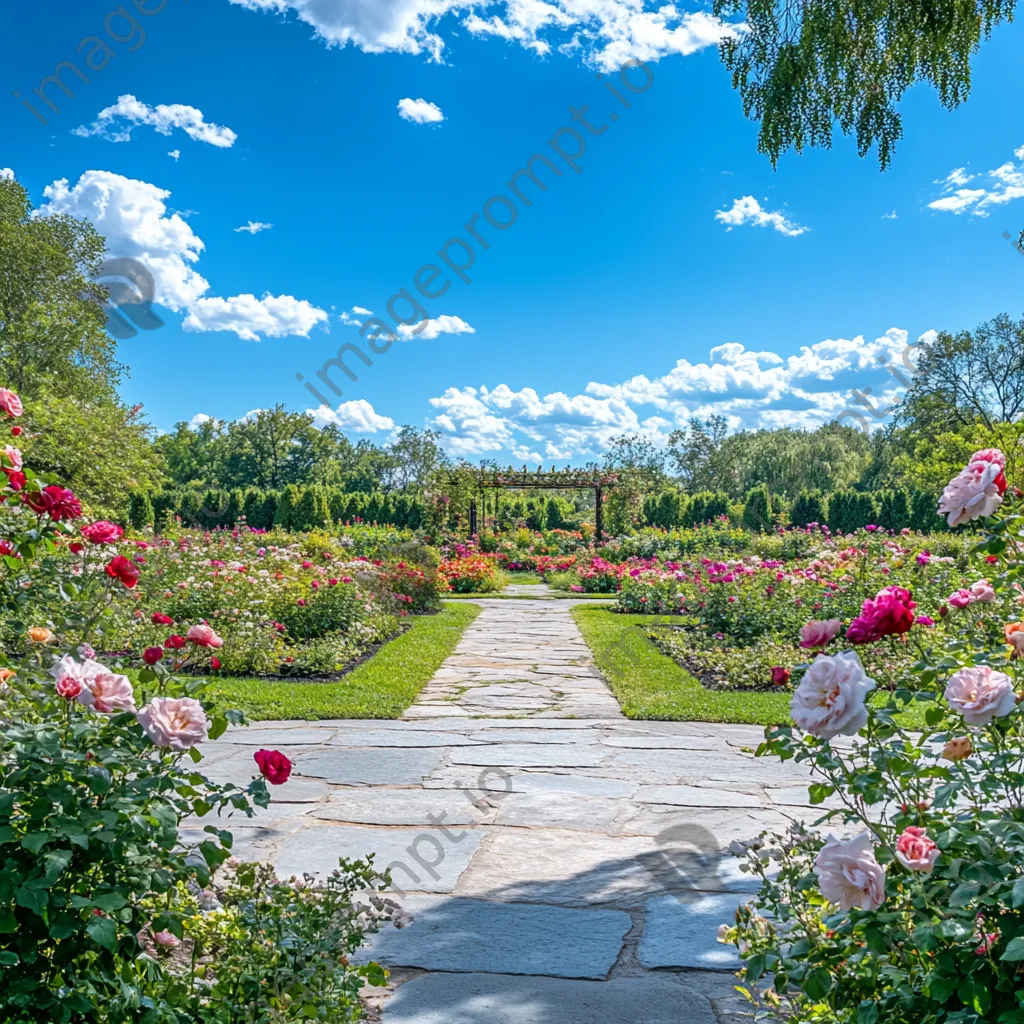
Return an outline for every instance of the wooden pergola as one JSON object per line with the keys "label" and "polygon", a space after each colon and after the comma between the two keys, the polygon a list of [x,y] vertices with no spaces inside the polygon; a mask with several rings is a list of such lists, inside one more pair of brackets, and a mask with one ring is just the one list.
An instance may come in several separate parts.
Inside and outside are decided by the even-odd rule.
{"label": "wooden pergola", "polygon": [[[597,544],[603,541],[603,492],[617,483],[617,474],[588,470],[581,470],[569,468],[561,470],[553,468],[547,472],[542,469],[532,471],[524,467],[520,470],[510,468],[505,470],[479,469],[475,486],[481,492],[495,490],[494,516],[497,522],[498,510],[498,495],[502,489],[577,490],[589,489],[595,492],[595,530]],[[477,534],[477,518],[476,499],[470,501],[470,534]]]}

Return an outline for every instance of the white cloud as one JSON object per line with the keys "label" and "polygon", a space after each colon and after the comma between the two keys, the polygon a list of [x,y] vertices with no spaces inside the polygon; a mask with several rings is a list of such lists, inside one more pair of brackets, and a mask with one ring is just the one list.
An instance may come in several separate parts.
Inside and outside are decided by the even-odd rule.
{"label": "white cloud", "polygon": [[[946,178],[935,182],[943,188],[940,196],[928,204],[928,208],[957,215],[969,211],[975,216],[988,218],[990,206],[1004,204],[1024,197],[1024,145],[1014,150],[1014,156],[1023,163],[1019,164],[1009,161],[985,174],[967,174],[965,168],[955,168]],[[979,182],[979,187],[969,189],[962,187],[973,181]],[[987,182],[980,180],[987,178]]]}
{"label": "white cloud", "polygon": [[[615,70],[631,57],[653,62],[669,54],[688,54],[717,44],[721,38],[735,31],[704,12],[680,12],[673,4],[665,4],[655,11],[646,11],[644,0],[498,0],[485,5],[473,0],[245,0],[230,1],[251,10],[278,13],[294,12],[301,21],[313,27],[317,35],[329,46],[353,45],[367,52],[427,53],[433,60],[441,60],[445,42],[439,32],[443,20],[462,18],[462,25],[474,36],[496,36],[541,54],[549,54],[554,46],[567,53],[581,53],[587,64]],[[483,19],[475,11],[486,5],[489,18]]]}
{"label": "white cloud", "polygon": [[167,155],[169,156],[176,162],[180,159],[181,153],[180,149],[175,149],[171,151],[168,151]]}
{"label": "white cloud", "polygon": [[191,305],[182,326],[183,330],[195,332],[210,331],[229,331],[246,341],[259,341],[263,335],[270,337],[298,336],[306,337],[317,324],[328,319],[327,313],[304,300],[300,300],[288,295],[274,296],[268,294],[258,300],[253,294],[242,294],[227,298],[201,298]]}
{"label": "white cloud", "polygon": [[758,227],[769,227],[789,237],[797,237],[811,229],[791,221],[780,212],[770,212],[762,208],[759,202],[752,195],[734,199],[732,208],[715,212],[715,219],[727,225],[727,230],[746,224],[751,224]]}
{"label": "white cloud", "polygon": [[0,168],[0,180],[5,179],[10,180],[14,180],[15,176],[13,170],[10,168]]}
{"label": "white cloud", "polygon": [[175,128],[184,131],[191,139],[221,148],[230,148],[237,139],[236,133],[229,128],[206,122],[203,113],[195,107],[179,104],[148,106],[129,93],[119,97],[116,103],[101,111],[91,126],[83,125],[73,130],[73,134],[83,137],[100,135],[112,142],[126,142],[130,140],[133,129],[141,125],[152,126],[159,134],[170,135]]}
{"label": "white cloud", "polygon": [[270,223],[255,221],[249,221],[247,224],[233,229],[235,233],[247,232],[253,235],[263,231],[271,229],[274,226]]}
{"label": "white cloud", "polygon": [[327,320],[327,313],[307,302],[287,295],[277,296],[265,295],[261,300],[248,293],[227,298],[205,297],[211,286],[193,267],[206,247],[180,213],[168,214],[165,202],[171,193],[152,184],[105,171],[86,171],[73,188],[65,178],[43,189],[48,202],[37,211],[38,217],[64,213],[89,220],[106,239],[110,256],[135,259],[144,264],[154,277],[155,302],[177,312],[187,312],[182,328],[191,331],[232,331],[244,340],[258,341],[262,335],[273,337],[292,335],[306,337],[316,324]]}
{"label": "white cloud", "polygon": [[344,430],[360,433],[373,433],[394,429],[395,423],[391,418],[377,413],[370,402],[364,399],[342,402],[334,411],[325,405],[306,411],[313,416],[315,426],[322,427],[333,424]]}
{"label": "white cloud", "polygon": [[474,328],[458,316],[442,315],[429,319],[424,327],[422,322],[415,325],[400,324],[397,328],[398,334],[406,340],[434,340],[442,334],[472,334],[476,333]]}
{"label": "white cloud", "polygon": [[205,245],[179,213],[168,214],[165,202],[171,193],[154,185],[107,171],[92,170],[84,172],[73,188],[66,179],[57,180],[43,190],[48,201],[37,213],[42,216],[61,213],[89,220],[106,239],[109,255],[137,259],[153,274],[156,290],[155,301],[171,310],[180,311],[190,306],[209,290],[209,283],[194,268]]}
{"label": "white cloud", "polygon": [[[651,379],[641,375],[616,384],[590,382],[581,394],[553,393],[542,395],[528,386],[515,392],[506,385],[451,388],[429,401],[434,410],[427,424],[441,432],[446,448],[467,457],[500,452],[525,462],[596,458],[606,450],[610,439],[624,433],[639,434],[664,445],[671,430],[695,416],[724,415],[733,429],[783,426],[812,429],[836,418],[853,427],[881,425],[903,393],[920,355],[908,346],[908,332],[894,328],[877,338],[825,339],[784,358],[775,352],[749,350],[735,341],[712,347],[705,363],[681,359],[662,376]],[[927,345],[935,335],[928,331],[919,341]],[[867,407],[857,401],[853,388],[862,394]]]}
{"label": "white cloud", "polygon": [[359,306],[352,306],[352,312],[359,315],[368,316],[372,316],[373,314],[372,310]]}
{"label": "white cloud", "polygon": [[415,124],[434,124],[442,122],[445,118],[440,108],[435,104],[422,99],[407,98],[400,99],[397,105],[400,117]]}
{"label": "white cloud", "polygon": [[887,213],[882,215],[882,219],[894,220],[899,219],[897,213],[894,208],[893,210]]}
{"label": "white cloud", "polygon": [[195,430],[204,423],[210,422],[214,422],[214,418],[204,413],[196,413],[189,422],[188,425],[190,429]]}

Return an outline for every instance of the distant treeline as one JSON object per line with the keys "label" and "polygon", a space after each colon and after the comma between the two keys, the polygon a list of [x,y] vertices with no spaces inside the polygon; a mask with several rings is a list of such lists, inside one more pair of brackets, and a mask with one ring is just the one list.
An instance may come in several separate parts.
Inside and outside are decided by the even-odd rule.
{"label": "distant treeline", "polygon": [[850,533],[869,525],[897,531],[908,528],[925,533],[946,529],[945,522],[936,512],[938,497],[934,493],[918,490],[892,489],[871,493],[843,490],[827,495],[817,491],[805,491],[789,502],[770,494],[763,486],[749,490],[743,506],[731,502],[727,494],[710,492],[691,496],[678,489],[669,489],[647,498],[643,504],[646,525],[668,529],[695,526],[723,515],[740,515],[744,526],[756,532],[763,532],[784,525],[805,527],[813,523],[827,525],[832,532]]}
{"label": "distant treeline", "polygon": [[328,527],[336,523],[357,521],[417,529],[425,526],[425,505],[420,499],[401,494],[347,492],[342,489],[315,485],[305,486],[291,484],[280,490],[201,490],[185,488],[154,493],[136,492],[131,494],[128,519],[133,527],[140,529],[163,523],[170,517],[180,517],[183,525],[209,529],[234,527],[242,522],[251,527],[261,529],[280,528],[299,531]]}

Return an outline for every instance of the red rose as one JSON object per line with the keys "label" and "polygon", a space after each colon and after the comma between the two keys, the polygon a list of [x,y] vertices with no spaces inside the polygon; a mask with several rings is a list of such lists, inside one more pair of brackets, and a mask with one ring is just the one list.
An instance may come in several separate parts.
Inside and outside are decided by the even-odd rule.
{"label": "red rose", "polygon": [[123,528],[116,524],[105,520],[101,520],[82,527],[81,532],[84,539],[90,543],[98,545],[112,544],[119,540],[124,534]]}
{"label": "red rose", "polygon": [[78,680],[70,676],[66,676],[57,682],[56,687],[56,691],[59,696],[66,700],[73,700],[82,692],[82,683]]}
{"label": "red rose", "polygon": [[14,544],[8,540],[4,539],[0,541],[0,556],[20,557]]}
{"label": "red rose", "polygon": [[143,653],[142,658],[146,665],[154,665],[162,659],[164,651],[161,647],[156,646],[147,648]]}
{"label": "red rose", "polygon": [[287,782],[293,767],[292,763],[282,752],[262,749],[254,753],[254,758],[263,776],[273,785],[279,785]]}
{"label": "red rose", "polygon": [[78,542],[73,542],[68,545],[70,553],[76,554],[81,553],[84,549],[84,545]]}
{"label": "red rose", "polygon": [[51,485],[38,492],[31,492],[24,494],[23,499],[33,511],[40,515],[47,514],[56,522],[66,519],[75,519],[83,516],[80,501],[70,489],[60,487],[56,485]]}
{"label": "red rose", "polygon": [[4,471],[7,475],[10,487],[16,492],[22,491],[27,481],[27,477],[24,472],[11,470],[5,468]]}
{"label": "red rose", "polygon": [[151,617],[151,621],[155,624],[166,625],[170,625],[174,623],[174,619],[165,613],[155,612]]}
{"label": "red rose", "polygon": [[164,644],[164,648],[172,650],[178,650],[184,648],[187,642],[183,636],[175,634],[167,638]]}
{"label": "red rose", "polygon": [[785,686],[789,681],[791,676],[791,672],[788,668],[781,666],[774,666],[771,670],[771,677],[773,685],[778,686]]}
{"label": "red rose", "polygon": [[131,589],[135,587],[140,575],[140,571],[136,565],[124,556],[119,555],[112,559],[105,568],[106,574],[112,578],[118,579],[126,588]]}
{"label": "red rose", "polygon": [[220,660],[216,655],[211,658],[210,665],[211,669],[216,671],[220,669],[222,664]]}
{"label": "red rose", "polygon": [[880,591],[875,598],[864,602],[860,615],[852,621],[846,632],[847,641],[854,644],[872,643],[887,635],[902,635],[909,631],[915,621],[914,609],[917,604],[912,601],[910,591],[896,586],[889,586]]}

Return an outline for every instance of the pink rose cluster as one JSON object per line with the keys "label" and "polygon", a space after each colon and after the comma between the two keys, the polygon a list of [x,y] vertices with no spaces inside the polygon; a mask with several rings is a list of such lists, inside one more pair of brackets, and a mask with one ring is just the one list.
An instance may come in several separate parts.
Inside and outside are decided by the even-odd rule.
{"label": "pink rose cluster", "polygon": [[860,615],[853,620],[847,629],[846,638],[850,643],[857,644],[871,643],[889,635],[902,635],[909,631],[915,622],[914,609],[916,605],[909,590],[895,585],[881,589],[875,598],[864,601]]}
{"label": "pink rose cluster", "polygon": [[938,514],[946,516],[949,527],[955,527],[982,517],[991,516],[1000,506],[1008,486],[1005,474],[1006,457],[999,449],[984,449],[973,453],[966,467],[944,488],[938,508]]}

